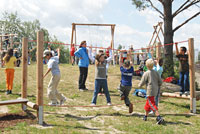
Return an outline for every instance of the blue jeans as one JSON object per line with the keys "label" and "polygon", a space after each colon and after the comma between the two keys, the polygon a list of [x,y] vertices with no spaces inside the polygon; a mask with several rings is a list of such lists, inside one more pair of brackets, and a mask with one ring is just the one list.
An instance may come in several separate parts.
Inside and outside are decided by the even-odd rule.
{"label": "blue jeans", "polygon": [[185,72],[181,72],[178,74],[180,74],[179,78],[180,76],[179,81],[181,88],[181,92],[184,92],[189,91],[189,71]]}
{"label": "blue jeans", "polygon": [[111,102],[110,95],[108,89],[107,83],[107,79],[95,79],[95,88],[92,100],[92,103],[96,104],[97,97],[100,89],[100,87],[102,87],[105,93],[107,101],[107,103],[110,103]]}

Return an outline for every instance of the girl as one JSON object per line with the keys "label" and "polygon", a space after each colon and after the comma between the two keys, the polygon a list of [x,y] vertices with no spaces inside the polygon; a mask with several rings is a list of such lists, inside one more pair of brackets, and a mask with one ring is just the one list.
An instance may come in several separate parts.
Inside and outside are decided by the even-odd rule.
{"label": "girl", "polygon": [[91,50],[90,48],[89,56],[92,61],[94,61],[96,58],[95,65],[95,88],[92,100],[92,104],[90,105],[96,105],[96,103],[97,97],[101,86],[102,88],[103,86],[103,89],[105,93],[107,101],[107,105],[112,105],[111,102],[110,96],[109,94],[107,82],[106,75],[106,64],[112,60],[112,54],[110,49],[110,53],[109,56],[106,60],[104,54],[97,54],[94,60],[93,56],[92,58],[91,51]]}
{"label": "girl", "polygon": [[12,94],[13,83],[14,77],[14,70],[15,72],[14,68],[16,65],[16,61],[17,61],[16,57],[13,56],[13,49],[8,49],[8,51],[6,55],[3,59],[3,65],[4,63],[6,67],[5,71],[6,75],[6,90],[7,88],[6,94]]}

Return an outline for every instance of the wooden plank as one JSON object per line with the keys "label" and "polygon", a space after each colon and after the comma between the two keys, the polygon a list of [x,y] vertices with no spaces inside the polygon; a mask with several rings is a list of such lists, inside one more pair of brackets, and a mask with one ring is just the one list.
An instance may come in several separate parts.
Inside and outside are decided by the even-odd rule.
{"label": "wooden plank", "polygon": [[82,23],[72,23],[72,25],[81,25],[85,26],[83,25],[92,26],[117,26],[114,24],[90,24],[84,23],[86,24]]}
{"label": "wooden plank", "polygon": [[188,52],[189,58],[189,71],[190,77],[189,75],[190,79],[189,77],[190,83],[190,96],[191,94],[190,99],[190,110],[192,113],[196,113],[196,96],[195,91],[196,93],[195,88],[195,73],[194,58],[194,39],[192,38],[190,38],[188,44],[189,42],[189,54]]}
{"label": "wooden plank", "polygon": [[28,38],[23,38],[22,41],[22,85],[21,90],[22,94],[22,98],[27,98],[27,89],[28,73]]}
{"label": "wooden plank", "polygon": [[38,105],[32,102],[29,101],[25,104],[31,108],[36,109],[34,110],[38,110]]}
{"label": "wooden plank", "polygon": [[18,104],[27,103],[28,101],[28,99],[18,99],[14,100],[10,100],[4,101],[0,101],[0,106],[5,105]]}
{"label": "wooden plank", "polygon": [[189,100],[190,99],[190,95],[187,96],[183,94],[181,97],[180,94],[176,93],[170,93],[164,92],[160,95],[167,97],[177,98],[184,99],[188,99]]}

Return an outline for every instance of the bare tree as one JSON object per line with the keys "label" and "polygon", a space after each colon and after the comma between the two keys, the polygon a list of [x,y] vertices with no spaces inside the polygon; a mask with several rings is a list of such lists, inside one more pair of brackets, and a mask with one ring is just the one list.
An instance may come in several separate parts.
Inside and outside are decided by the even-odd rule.
{"label": "bare tree", "polygon": [[[161,19],[162,17],[164,24],[164,44],[166,44],[173,43],[173,39],[174,33],[184,25],[200,14],[200,11],[196,11],[198,12],[192,15],[183,22],[176,27],[173,27],[173,19],[179,15],[183,12],[188,9],[190,9],[194,6],[200,8],[200,6],[196,5],[200,3],[200,0],[181,0],[184,2],[175,10],[177,11],[172,12],[172,8],[174,1],[175,0],[132,0],[132,4],[136,6],[137,9],[142,10],[146,8],[151,7],[156,11],[159,13]],[[164,69],[164,73],[168,75],[166,76],[172,76],[174,75],[173,60],[173,45],[167,45],[164,47],[165,51],[165,56]],[[159,2],[162,6],[162,9],[159,9],[159,8],[155,6],[155,2]]]}

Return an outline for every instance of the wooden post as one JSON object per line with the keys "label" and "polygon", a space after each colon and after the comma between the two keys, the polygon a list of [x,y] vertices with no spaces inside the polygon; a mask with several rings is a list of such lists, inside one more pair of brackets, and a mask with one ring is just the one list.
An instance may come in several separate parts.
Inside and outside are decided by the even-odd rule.
{"label": "wooden post", "polygon": [[159,60],[161,56],[161,42],[158,42],[156,48],[156,59]]}
{"label": "wooden post", "polygon": [[189,72],[190,80],[189,78],[190,82],[190,112],[192,113],[196,113],[196,93],[195,89],[196,91],[195,86],[195,73],[194,58],[194,40],[193,38],[189,38],[189,43],[188,41],[189,45]]}
{"label": "wooden post", "polygon": [[1,35],[1,49],[0,47],[1,51],[1,54],[0,52],[1,55],[0,54],[1,59],[1,67],[3,67],[3,63],[2,65],[3,61],[3,56],[2,58],[3,50],[3,37]]}
{"label": "wooden post", "polygon": [[[112,55],[114,55],[114,34],[115,26],[111,26],[111,34],[112,38],[111,41]],[[113,57],[113,63],[115,66],[115,61]]]}
{"label": "wooden post", "polygon": [[43,51],[44,37],[44,33],[42,31],[38,31],[40,32],[37,32],[37,78],[36,76],[37,80],[37,102],[38,108],[37,112],[39,124],[42,125],[43,123]]}
{"label": "wooden post", "polygon": [[[27,98],[27,86],[28,76],[27,78],[28,74],[27,76],[28,72],[27,74],[28,64],[28,38],[23,38],[22,41],[22,85],[21,89],[22,95],[21,97],[24,99],[25,98]],[[25,110],[26,110],[26,105],[22,104],[22,109]]]}
{"label": "wooden post", "polygon": [[71,41],[71,45],[72,47],[74,36],[74,31],[75,25],[76,24],[72,23],[72,30]]}

